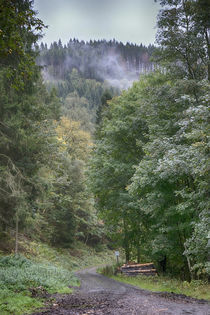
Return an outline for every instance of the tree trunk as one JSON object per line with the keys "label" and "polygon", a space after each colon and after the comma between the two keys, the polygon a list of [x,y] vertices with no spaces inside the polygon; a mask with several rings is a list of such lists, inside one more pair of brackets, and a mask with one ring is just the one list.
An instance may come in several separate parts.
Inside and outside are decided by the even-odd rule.
{"label": "tree trunk", "polygon": [[16,214],[16,223],[15,238],[15,253],[17,256],[18,252],[18,235],[19,221],[18,214]]}
{"label": "tree trunk", "polygon": [[209,40],[208,29],[206,28],[204,28],[204,32],[207,46],[208,60],[208,66],[207,64],[208,70],[208,81],[210,81],[210,45]]}
{"label": "tree trunk", "polygon": [[126,231],[123,233],[125,233],[124,236],[124,246],[126,259],[126,263],[128,263],[130,260],[130,253],[129,244],[128,237]]}
{"label": "tree trunk", "polygon": [[161,270],[164,274],[166,271],[167,258],[165,254],[163,258],[161,261],[159,261],[160,268],[161,266]]}
{"label": "tree trunk", "polygon": [[[185,254],[187,260],[187,264],[188,266],[189,272],[191,279],[192,281],[194,277],[193,278],[193,273],[192,273],[190,260],[188,254]],[[187,249],[185,244],[183,244],[184,245],[185,253]]]}
{"label": "tree trunk", "polygon": [[127,264],[130,260],[130,252],[128,247],[125,247],[125,251],[126,261]]}
{"label": "tree trunk", "polygon": [[138,242],[137,249],[137,263],[140,263],[140,245]]}
{"label": "tree trunk", "polygon": [[123,217],[124,232],[124,245],[126,260],[126,264],[130,259],[130,255],[129,242],[127,229],[125,220]]}

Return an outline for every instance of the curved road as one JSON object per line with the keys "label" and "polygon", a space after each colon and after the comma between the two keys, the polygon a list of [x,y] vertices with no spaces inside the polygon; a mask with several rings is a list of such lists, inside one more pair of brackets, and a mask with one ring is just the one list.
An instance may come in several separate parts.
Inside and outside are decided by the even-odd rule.
{"label": "curved road", "polygon": [[154,293],[126,284],[118,282],[96,273],[96,268],[92,268],[77,272],[77,276],[81,279],[81,287],[72,294],[69,294],[61,297],[57,296],[57,301],[47,310],[38,314],[48,314],[53,315],[57,314],[68,315],[72,314],[73,315],[81,314],[86,315],[90,314],[101,315],[167,315],[210,315],[210,308],[207,302],[173,294],[158,293]]}

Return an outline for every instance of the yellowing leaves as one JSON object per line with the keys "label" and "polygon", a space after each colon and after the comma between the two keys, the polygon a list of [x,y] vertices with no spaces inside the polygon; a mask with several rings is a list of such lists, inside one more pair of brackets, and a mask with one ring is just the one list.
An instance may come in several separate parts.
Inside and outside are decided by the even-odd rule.
{"label": "yellowing leaves", "polygon": [[80,124],[80,122],[76,121],[69,120],[68,118],[64,117],[62,117],[56,129],[58,139],[62,144],[63,145],[61,150],[67,151],[71,157],[75,159],[86,160],[90,151],[91,144],[91,138],[90,133],[87,132],[81,129]]}

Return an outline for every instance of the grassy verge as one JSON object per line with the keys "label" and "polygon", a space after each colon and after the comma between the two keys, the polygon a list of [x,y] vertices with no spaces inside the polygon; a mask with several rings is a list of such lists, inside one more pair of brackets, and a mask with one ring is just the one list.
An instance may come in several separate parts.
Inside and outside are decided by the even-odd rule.
{"label": "grassy verge", "polygon": [[163,276],[155,276],[151,277],[145,276],[141,276],[131,277],[123,275],[114,275],[114,272],[111,272],[116,269],[111,266],[103,269],[99,269],[99,272],[115,280],[136,286],[142,289],[149,290],[155,292],[172,292],[178,294],[183,294],[194,298],[201,299],[210,300],[210,284],[199,280],[194,280],[190,282],[178,280],[176,279]]}
{"label": "grassy verge", "polygon": [[101,248],[102,251],[99,252],[80,243],[73,249],[60,249],[52,248],[45,244],[37,242],[31,242],[23,238],[20,243],[21,255],[0,256],[0,315],[16,314],[28,314],[43,306],[47,296],[53,293],[58,293],[63,294],[72,292],[71,286],[78,286],[79,282],[73,272],[76,270],[105,263],[113,263],[113,253],[105,248]]}

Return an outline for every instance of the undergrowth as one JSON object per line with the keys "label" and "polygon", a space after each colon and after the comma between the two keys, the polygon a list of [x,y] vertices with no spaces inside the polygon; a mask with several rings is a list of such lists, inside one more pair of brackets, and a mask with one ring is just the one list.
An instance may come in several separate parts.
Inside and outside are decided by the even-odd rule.
{"label": "undergrowth", "polygon": [[32,242],[24,238],[20,240],[21,255],[16,255],[0,256],[0,314],[3,315],[15,314],[15,315],[31,313],[36,309],[42,307],[48,296],[53,293],[70,293],[73,291],[69,287],[79,286],[79,281],[74,275],[74,271],[87,267],[98,265],[105,263],[113,263],[113,253],[103,247],[103,252],[97,252],[93,249],[81,243],[76,244],[75,248],[71,249],[61,249],[53,248],[45,244],[37,242]]}
{"label": "undergrowth", "polygon": [[[78,285],[78,281],[72,273],[62,268],[58,268],[49,264],[38,264],[28,259],[21,255],[17,256],[14,255],[10,256],[5,256],[0,258],[0,314],[22,314],[34,309],[43,305],[41,296],[42,297],[49,293],[69,293],[72,291],[67,287],[70,285]],[[36,293],[36,299],[31,296]]]}
{"label": "undergrowth", "polygon": [[76,271],[88,267],[104,264],[113,264],[115,258],[112,250],[108,250],[106,246],[101,247],[100,251],[92,247],[88,246],[81,242],[76,243],[73,248],[66,249],[60,248],[53,248],[45,243],[37,242],[36,241],[30,242],[23,238],[20,242],[21,245],[24,250],[24,255],[28,258],[32,259],[38,262],[49,262],[58,267],[62,266],[64,268],[71,271]]}

